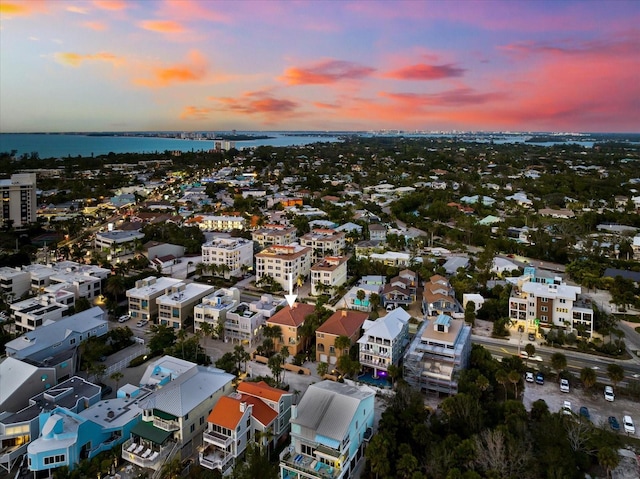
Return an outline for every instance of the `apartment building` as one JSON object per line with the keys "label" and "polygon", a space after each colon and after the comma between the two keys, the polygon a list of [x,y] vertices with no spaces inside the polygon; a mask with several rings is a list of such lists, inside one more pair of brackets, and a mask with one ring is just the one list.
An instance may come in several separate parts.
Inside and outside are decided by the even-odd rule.
{"label": "apartment building", "polygon": [[289,277],[293,278],[293,283],[300,277],[306,278],[310,273],[312,258],[312,252],[311,248],[301,246],[295,243],[288,245],[276,245],[268,247],[256,255],[256,283],[260,283],[265,277],[270,277],[276,283],[280,285],[283,290],[288,291],[289,287]]}
{"label": "apartment building", "polygon": [[92,302],[101,295],[102,279],[92,275],[79,272],[75,272],[59,271],[49,277],[50,285],[44,289],[46,290],[57,284],[64,285],[64,289],[74,292],[76,299],[83,297]]}
{"label": "apartment building", "polygon": [[299,242],[302,246],[311,248],[312,252],[312,261],[316,262],[327,256],[332,256],[341,254],[344,250],[345,246],[345,233],[335,231],[334,229],[324,228],[316,228],[301,237]]}
{"label": "apartment building", "polygon": [[97,250],[101,251],[109,256],[113,259],[131,254],[135,252],[136,242],[144,240],[144,234],[139,231],[134,231],[114,230],[112,231],[98,232],[96,234],[94,243]]}
{"label": "apartment building", "polygon": [[10,304],[12,315],[15,320],[16,331],[21,332],[32,331],[41,326],[48,321],[55,321],[61,319],[69,314],[69,308],[75,304],[75,298],[74,293],[61,291],[59,295],[51,294],[47,294]]}
{"label": "apartment building", "polygon": [[164,294],[155,299],[158,307],[158,322],[163,325],[167,325],[175,329],[183,329],[192,320],[195,306],[200,303],[203,298],[215,291],[216,287],[198,283],[180,283],[169,287]]}
{"label": "apartment building", "polygon": [[557,278],[551,283],[534,281],[530,276],[525,276],[513,287],[509,301],[509,317],[514,321],[526,332],[537,333],[539,327],[547,329],[553,327],[558,327],[588,338],[593,335],[594,327],[594,314],[591,300],[581,295],[581,287],[568,285]]}
{"label": "apartment building", "polygon": [[425,319],[418,329],[417,333],[408,348],[404,358],[404,378],[413,387],[422,391],[448,394],[452,395],[458,393],[458,379],[461,370],[467,367],[471,351],[471,327],[465,323],[463,319],[454,319],[450,316],[442,314],[434,318]]}
{"label": "apartment building", "polygon": [[333,314],[321,325],[316,330],[316,362],[324,362],[331,365],[336,365],[339,357],[349,353],[349,348],[342,350],[336,349],[335,342],[338,337],[343,336],[349,338],[351,345],[355,345],[360,337],[363,324],[368,319],[369,315],[363,312],[346,310],[339,310]]}
{"label": "apartment building", "polygon": [[310,304],[295,302],[293,307],[286,307],[282,309],[266,321],[266,325],[271,326],[277,326],[281,329],[282,337],[274,339],[274,347],[277,352],[284,346],[288,347],[289,354],[294,356],[303,351],[304,344],[301,340],[300,329],[303,325],[306,317],[314,312],[314,306]]}
{"label": "apartment building", "polygon": [[364,454],[365,444],[371,438],[374,418],[374,401],[375,391],[367,386],[353,386],[326,380],[309,386],[299,404],[292,407],[291,430],[291,445],[280,454],[280,479],[327,479],[344,479],[352,476]]}
{"label": "apartment building", "polygon": [[36,221],[37,202],[36,189],[36,173],[21,173],[19,174],[14,174],[8,179],[0,179],[0,195],[2,199],[2,209],[0,218],[4,226],[20,229]]}
{"label": "apartment building", "polygon": [[316,296],[325,293],[329,293],[347,282],[347,268],[348,256],[328,256],[316,263],[311,268],[311,295]]}
{"label": "apartment building", "polygon": [[194,327],[196,332],[201,331],[204,323],[209,324],[211,328],[218,328],[225,324],[227,317],[227,313],[235,307],[240,300],[240,291],[236,288],[222,288],[202,298],[202,302],[194,306]]}
{"label": "apartment building", "polygon": [[361,328],[365,331],[358,341],[359,347],[359,360],[364,369],[372,372],[373,377],[386,376],[390,365],[398,366],[409,340],[408,325],[411,316],[403,308],[398,308],[374,321],[366,320]]}
{"label": "apartment building", "polygon": [[136,280],[135,287],[126,291],[129,305],[129,313],[134,320],[143,320],[156,321],[158,317],[158,307],[156,299],[165,294],[168,289],[183,282],[180,280],[168,277],[159,277],[151,276],[141,280]]}
{"label": "apartment building", "polygon": [[206,265],[214,265],[218,267],[224,264],[228,269],[228,273],[232,276],[239,276],[246,270],[253,268],[253,241],[242,238],[217,238],[202,245],[202,262]]}
{"label": "apartment building", "polygon": [[252,240],[263,248],[274,245],[287,245],[296,241],[297,236],[297,232],[296,228],[278,224],[268,224],[252,232]]}
{"label": "apartment building", "polygon": [[245,217],[237,216],[227,216],[205,215],[199,215],[189,220],[189,222],[194,224],[204,231],[224,231],[241,230],[245,229],[246,223]]}
{"label": "apartment building", "polygon": [[31,279],[30,275],[27,271],[23,271],[19,268],[0,267],[0,293],[7,298],[8,302],[12,302],[20,299],[23,295],[29,291],[31,283]]}

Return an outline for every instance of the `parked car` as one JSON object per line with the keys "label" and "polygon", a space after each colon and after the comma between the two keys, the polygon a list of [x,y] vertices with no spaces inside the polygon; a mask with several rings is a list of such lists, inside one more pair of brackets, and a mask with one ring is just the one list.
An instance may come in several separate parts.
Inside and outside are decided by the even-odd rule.
{"label": "parked car", "polygon": [[566,415],[571,415],[572,413],[572,411],[571,402],[566,400],[563,403],[562,409],[562,413]]}
{"label": "parked car", "polygon": [[609,416],[608,418],[608,422],[610,426],[611,429],[615,431],[619,431],[620,430],[620,426],[615,416]]}
{"label": "parked car", "polygon": [[129,320],[132,317],[128,314],[126,314],[119,317],[118,320],[119,323],[123,323]]}
{"label": "parked car", "polygon": [[533,333],[529,333],[528,335],[528,339],[530,342],[534,342],[536,338],[535,334]]}
{"label": "parked car", "polygon": [[533,372],[526,372],[525,379],[528,383],[529,382],[533,383],[534,381],[534,377]]}
{"label": "parked car", "polygon": [[624,416],[623,417],[623,425],[624,429],[627,434],[635,434],[635,426],[631,416],[627,415],[626,415]]}
{"label": "parked car", "polygon": [[584,418],[589,421],[591,420],[590,415],[589,409],[585,406],[581,406],[579,412],[580,416]]}
{"label": "parked car", "polygon": [[138,327],[142,327],[148,324],[148,320],[141,320],[136,323],[137,328]]}
{"label": "parked car", "polygon": [[536,384],[543,385],[544,383],[544,375],[540,372],[538,372],[535,377],[535,380]]}
{"label": "parked car", "polygon": [[570,390],[569,380],[568,382],[568,380],[563,378],[563,379],[560,380],[560,388],[561,392],[567,392],[567,394]]}
{"label": "parked car", "polygon": [[614,391],[612,387],[613,386],[605,386],[604,392],[604,396],[605,400],[613,402],[615,397],[614,395]]}

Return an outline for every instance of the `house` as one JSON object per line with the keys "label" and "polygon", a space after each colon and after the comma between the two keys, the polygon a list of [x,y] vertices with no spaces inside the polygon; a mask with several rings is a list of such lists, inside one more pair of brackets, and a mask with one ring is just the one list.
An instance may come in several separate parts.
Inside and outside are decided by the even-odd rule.
{"label": "house", "polygon": [[240,291],[236,288],[222,288],[202,298],[202,302],[194,306],[194,330],[197,332],[202,331],[204,323],[208,324],[211,328],[216,328],[224,324],[227,318],[227,314],[230,310],[234,309],[240,300]]}
{"label": "house", "polygon": [[455,296],[455,292],[446,278],[440,275],[434,275],[424,284],[424,288],[422,302],[422,312],[428,316],[437,316],[440,314],[447,314],[455,318],[459,318],[463,317],[463,311],[461,306]]}
{"label": "house", "polygon": [[94,245],[97,250],[107,254],[109,258],[113,259],[131,254],[135,252],[137,242],[143,240],[145,235],[137,230],[128,231],[120,230],[114,230],[103,232],[97,232],[95,238]]}
{"label": "house", "polygon": [[403,271],[397,276],[393,278],[386,284],[384,286],[381,293],[382,305],[388,309],[394,309],[401,306],[407,307],[416,300],[417,276],[409,270],[404,270],[405,276],[402,275]]}
{"label": "house", "polygon": [[350,289],[345,295],[340,302],[342,303],[344,308],[353,309],[368,312],[372,311],[371,296],[373,294],[380,295],[385,281],[385,276],[375,276],[371,275],[362,277],[358,284]]}
{"label": "house", "polygon": [[345,233],[335,231],[334,229],[322,228],[316,228],[301,237],[299,241],[302,246],[310,248],[312,252],[312,261],[317,261],[326,256],[340,255],[344,250],[345,246]]}
{"label": "house", "polygon": [[557,218],[568,219],[576,217],[572,210],[564,208],[564,209],[543,208],[538,210],[538,214],[541,216],[549,216],[553,218]]}
{"label": "house", "polygon": [[214,291],[216,287],[198,283],[184,283],[182,282],[169,287],[164,294],[156,298],[156,303],[158,307],[158,324],[167,325],[175,329],[182,329],[189,325],[188,323],[192,320],[195,306],[200,303],[201,299]]}
{"label": "house", "polygon": [[81,378],[75,376],[45,391],[35,395],[29,399],[27,406],[15,412],[5,412],[0,415],[0,465],[8,474],[17,465],[27,451],[27,445],[40,436],[40,416],[43,411],[50,411],[57,407],[62,407],[72,412],[77,413],[90,406],[97,403],[100,399],[101,393],[100,387],[88,382]]}
{"label": "house", "polygon": [[497,256],[494,257],[490,271],[500,276],[507,272],[515,271],[519,271],[519,266],[513,262],[505,258]]}
{"label": "house", "polygon": [[372,261],[382,262],[384,265],[394,267],[406,267],[411,266],[413,262],[418,263],[422,262],[422,257],[416,257],[408,253],[400,252],[389,251],[382,253],[371,253],[368,258]]}
{"label": "house", "polygon": [[386,226],[378,223],[372,223],[368,225],[369,233],[369,239],[375,241],[386,241],[387,230]]}
{"label": "house", "polygon": [[462,268],[466,270],[469,264],[469,258],[465,256],[451,256],[446,261],[443,266],[446,274],[451,276],[457,273],[460,268]]}
{"label": "house", "polygon": [[102,278],[91,274],[87,272],[77,271],[62,271],[60,270],[49,277],[50,285],[44,289],[47,291],[52,291],[52,287],[56,284],[63,285],[67,291],[73,291],[75,295],[75,299],[86,298],[91,303],[102,295],[101,290]]}
{"label": "house", "polygon": [[224,268],[229,275],[234,276],[239,276],[253,267],[253,241],[242,238],[217,238],[203,244],[201,248],[203,264],[212,266],[216,268]]}
{"label": "house", "polygon": [[167,290],[176,285],[180,284],[182,281],[175,278],[150,276],[141,280],[136,280],[135,287],[126,291],[126,295],[129,303],[129,313],[134,320],[141,320],[156,321],[158,316],[158,308],[156,299],[165,294]]}
{"label": "house", "polygon": [[352,476],[364,454],[365,443],[371,438],[374,418],[374,390],[366,386],[356,386],[327,380],[309,386],[300,403],[292,408],[291,429],[291,445],[280,454],[280,479],[307,478],[325,478],[342,479]]}
{"label": "house", "polygon": [[[269,431],[273,436],[270,438],[266,437],[262,440],[262,444],[268,447],[274,448],[287,433],[290,429],[291,410],[293,403],[293,393],[269,386],[265,381],[256,382],[242,381],[237,388],[237,392],[242,395],[241,399],[254,405],[254,409],[252,418],[254,419],[253,426],[255,432],[264,432]],[[270,409],[270,411],[266,410],[263,405]]]}
{"label": "house", "polygon": [[311,268],[312,252],[311,248],[302,246],[298,244],[294,243],[289,245],[274,245],[266,248],[255,256],[256,260],[256,284],[262,283],[268,277],[282,288],[283,290],[288,291],[290,278],[295,281],[300,277],[305,278],[308,276]]}
{"label": "house", "polygon": [[330,365],[335,366],[339,357],[349,353],[349,348],[337,351],[335,346],[335,342],[338,337],[343,336],[349,338],[351,346],[355,344],[360,337],[362,326],[369,316],[367,313],[357,311],[343,310],[339,310],[334,313],[321,325],[316,330],[316,361],[326,363]]}
{"label": "house", "polygon": [[301,335],[300,330],[307,316],[313,313],[315,309],[311,304],[295,302],[292,307],[285,307],[276,313],[266,321],[266,325],[271,327],[277,326],[281,329],[282,337],[274,339],[274,348],[277,352],[284,346],[288,347],[289,355],[294,356],[303,351],[304,344],[301,340]]}
{"label": "house", "polygon": [[423,321],[404,355],[404,378],[411,386],[420,391],[442,393],[452,395],[458,393],[458,379],[461,370],[467,367],[471,351],[471,327],[461,319],[454,319],[450,316],[441,314],[435,318],[428,318]]}
{"label": "house", "polygon": [[350,256],[327,256],[315,264],[311,268],[311,295],[316,296],[327,292],[331,292],[347,282],[347,263]]}
{"label": "house", "polygon": [[268,224],[252,232],[251,236],[253,241],[263,248],[273,245],[287,245],[296,241],[297,233],[296,228],[278,224]]}
{"label": "house", "polygon": [[408,342],[408,327],[410,316],[403,308],[398,308],[374,321],[366,320],[363,324],[364,333],[358,341],[359,347],[359,360],[365,370],[372,370],[374,378],[387,375],[389,366],[398,366]]}
{"label": "house", "polygon": [[[25,361],[11,357],[8,357],[0,362],[0,418],[5,413],[9,413],[19,411],[28,405],[27,399],[45,391],[58,384],[58,371],[55,366],[35,365]],[[73,373],[69,367],[68,378]]]}

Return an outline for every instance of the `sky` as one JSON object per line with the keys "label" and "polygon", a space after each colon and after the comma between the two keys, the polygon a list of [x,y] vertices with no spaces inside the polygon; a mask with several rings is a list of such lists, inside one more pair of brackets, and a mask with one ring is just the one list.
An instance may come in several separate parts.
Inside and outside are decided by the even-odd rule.
{"label": "sky", "polygon": [[155,0],[128,1],[118,0],[0,0],[0,132],[128,131],[329,130],[640,132],[640,0],[525,1],[521,0],[399,1]]}

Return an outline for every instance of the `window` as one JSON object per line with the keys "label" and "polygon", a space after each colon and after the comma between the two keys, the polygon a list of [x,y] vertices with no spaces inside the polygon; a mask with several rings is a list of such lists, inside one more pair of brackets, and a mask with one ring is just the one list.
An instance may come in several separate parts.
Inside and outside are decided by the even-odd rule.
{"label": "window", "polygon": [[200,425],[203,425],[204,423],[204,416],[202,416],[199,421]]}
{"label": "window", "polygon": [[548,310],[549,309],[545,306],[541,306],[541,311],[543,312],[547,312]]}
{"label": "window", "polygon": [[191,424],[190,428],[190,432],[193,433],[195,430],[195,424]]}

